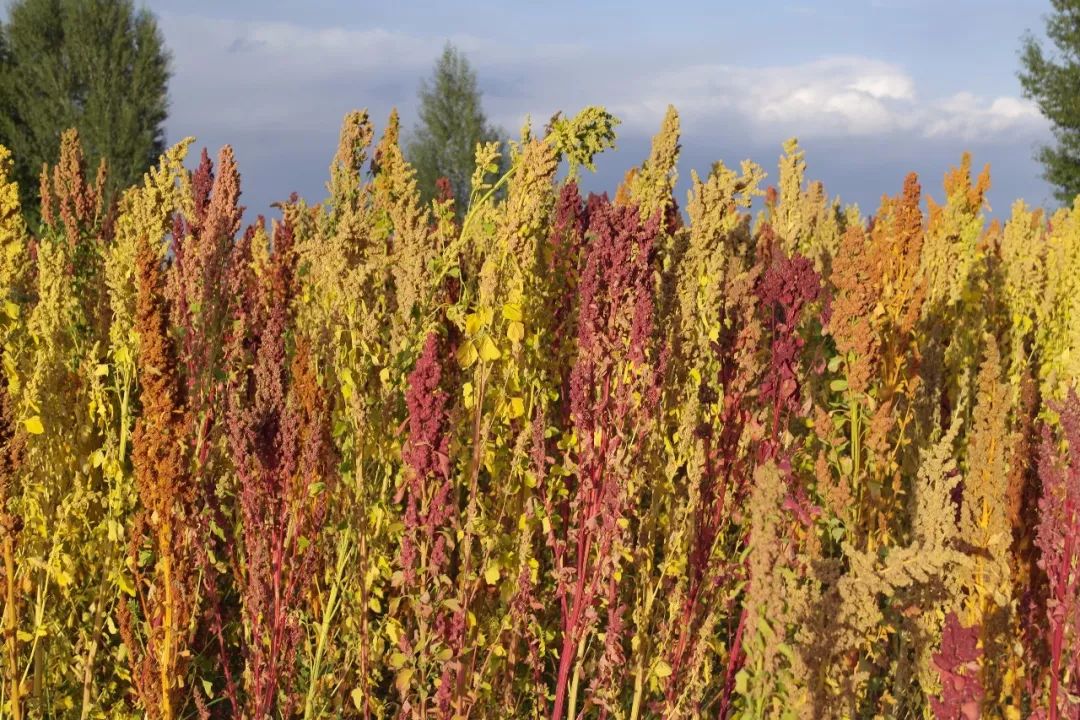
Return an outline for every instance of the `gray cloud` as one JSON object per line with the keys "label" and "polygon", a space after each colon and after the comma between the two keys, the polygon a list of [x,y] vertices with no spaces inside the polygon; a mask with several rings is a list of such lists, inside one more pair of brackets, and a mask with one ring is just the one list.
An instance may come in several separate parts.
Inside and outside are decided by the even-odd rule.
{"label": "gray cloud", "polygon": [[[991,161],[997,173],[991,201],[1000,213],[1017,194],[1039,204],[1049,196],[1031,156],[1035,145],[1049,136],[1045,122],[1028,102],[1013,96],[981,96],[962,90],[939,97],[923,96],[914,78],[901,66],[866,56],[824,57],[772,67],[709,63],[666,63],[646,54],[600,52],[580,43],[530,43],[457,34],[451,39],[469,55],[479,73],[490,118],[512,132],[530,115],[541,125],[557,108],[572,112],[589,103],[605,104],[621,119],[619,151],[601,160],[601,170],[586,186],[613,189],[626,169],[640,161],[669,102],[678,108],[684,124],[683,176],[693,167],[704,172],[716,158],[733,164],[748,156],[771,170],[785,138],[797,134],[807,150],[811,176],[824,180],[829,190],[872,210],[882,192],[898,192],[907,169],[922,171],[926,188],[937,190],[942,173],[967,149],[974,150],[976,162]],[[210,147],[233,143],[244,175],[245,200],[255,212],[295,190],[314,200],[320,199],[341,116],[354,107],[367,107],[380,125],[394,104],[401,110],[406,130],[411,126],[417,85],[441,50],[443,39],[389,30],[308,26],[286,22],[242,21],[163,12],[161,22],[175,60],[169,135],[173,140],[191,134]]]}

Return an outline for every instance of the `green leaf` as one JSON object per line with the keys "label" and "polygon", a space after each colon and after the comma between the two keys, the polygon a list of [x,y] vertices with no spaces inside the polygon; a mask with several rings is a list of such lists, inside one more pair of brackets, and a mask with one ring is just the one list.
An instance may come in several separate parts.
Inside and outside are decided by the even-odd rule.
{"label": "green leaf", "polygon": [[774,637],[775,639],[776,633],[764,617],[759,617],[756,624],[757,629],[760,635],[765,638],[767,642],[771,642]]}
{"label": "green leaf", "polygon": [[748,684],[749,674],[745,668],[743,668],[736,674],[735,681],[735,690],[738,695],[746,695],[748,688]]}
{"label": "green leaf", "polygon": [[829,386],[831,391],[836,392],[840,392],[848,390],[848,384],[846,379],[840,378],[831,381]]}

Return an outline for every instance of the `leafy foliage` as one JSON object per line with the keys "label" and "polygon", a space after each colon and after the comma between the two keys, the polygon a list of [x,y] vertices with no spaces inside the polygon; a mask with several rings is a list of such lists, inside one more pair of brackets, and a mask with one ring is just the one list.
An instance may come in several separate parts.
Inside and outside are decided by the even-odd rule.
{"label": "leafy foliage", "polygon": [[0,495],[3,713],[12,717],[207,718],[663,718],[1072,717],[1076,712],[1080,617],[1077,359],[1080,355],[1077,208],[1046,216],[1018,203],[1005,226],[983,223],[987,172],[972,179],[969,157],[947,173],[942,204],[927,201],[914,174],[867,220],[806,180],[806,159],[794,140],[785,145],[776,190],[754,163],[692,175],[685,216],[673,195],[681,140],[678,113],[669,108],[649,154],[613,196],[581,196],[576,175],[615,142],[615,117],[595,106],[507,144],[480,143],[465,196],[421,197],[417,172],[401,151],[396,113],[378,140],[366,111],[346,116],[322,204],[291,197],[277,217],[244,223],[238,170],[230,148],[185,169],[185,140],[112,204],[106,167],[89,175],[78,132],[64,134],[57,164],[42,175],[42,229],[27,230],[9,152],[0,149]]}
{"label": "leafy foliage", "polygon": [[1019,78],[1026,95],[1037,103],[1040,110],[1053,125],[1057,146],[1043,146],[1037,155],[1045,167],[1044,177],[1055,188],[1058,199],[1069,204],[1080,191],[1080,112],[1071,89],[1080,77],[1080,66],[1075,55],[1080,42],[1076,29],[1077,19],[1080,15],[1080,5],[1074,0],[1050,0],[1053,11],[1047,18],[1045,32],[1054,47],[1050,52],[1031,34],[1025,35],[1021,50],[1022,69]]}
{"label": "leafy foliage", "polygon": [[137,9],[132,0],[20,0],[11,4],[8,19],[2,28],[4,54],[0,62],[0,140],[12,150],[15,159],[14,176],[19,183],[23,204],[34,209],[40,199],[36,179],[43,164],[56,162],[56,140],[64,130],[73,127],[79,129],[88,159],[93,166],[105,159],[111,169],[105,192],[115,199],[123,189],[138,182],[165,149],[164,126],[167,113],[167,84],[170,76],[169,56],[155,18],[147,9]]}
{"label": "leafy foliage", "polygon": [[422,82],[419,92],[419,121],[407,149],[410,162],[415,167],[421,198],[425,204],[436,198],[438,180],[446,179],[458,213],[468,206],[469,182],[476,166],[475,153],[477,145],[499,140],[503,132],[490,125],[481,106],[481,97],[475,73],[464,53],[448,42],[436,63],[430,79]]}

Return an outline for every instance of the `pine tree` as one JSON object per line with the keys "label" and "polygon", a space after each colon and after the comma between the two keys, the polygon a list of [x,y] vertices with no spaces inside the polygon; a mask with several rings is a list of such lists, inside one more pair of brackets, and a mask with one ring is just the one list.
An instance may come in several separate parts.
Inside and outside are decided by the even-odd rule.
{"label": "pine tree", "polygon": [[1055,189],[1056,199],[1069,205],[1080,192],[1080,73],[1080,0],[1051,0],[1053,11],[1046,20],[1046,34],[1057,50],[1056,55],[1050,55],[1030,32],[1024,39],[1021,51],[1022,69],[1019,76],[1025,96],[1035,101],[1043,114],[1053,125],[1056,146],[1044,146],[1039,149],[1037,157],[1045,165],[1044,177]]}
{"label": "pine tree", "polygon": [[436,182],[445,176],[449,181],[459,216],[467,206],[470,180],[475,167],[476,143],[497,141],[502,133],[489,124],[483,111],[475,72],[464,55],[453,44],[447,43],[429,79],[421,82],[419,93],[419,119],[407,151],[408,159],[414,167],[422,199],[426,203],[436,196]]}
{"label": "pine tree", "polygon": [[14,152],[15,174],[25,203],[37,206],[38,179],[43,163],[55,163],[59,137],[65,129],[77,127],[92,172],[103,158],[109,167],[108,195],[113,197],[118,189],[135,184],[164,150],[164,124],[167,114],[167,84],[169,77],[169,56],[154,16],[146,9],[135,10],[132,0],[17,0],[11,5],[8,20],[0,29],[0,141]]}

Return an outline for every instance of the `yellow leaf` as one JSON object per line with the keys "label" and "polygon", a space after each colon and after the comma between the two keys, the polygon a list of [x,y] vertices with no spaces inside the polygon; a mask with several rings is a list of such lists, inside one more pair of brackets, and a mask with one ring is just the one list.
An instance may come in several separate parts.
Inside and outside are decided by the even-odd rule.
{"label": "yellow leaf", "polygon": [[524,402],[522,398],[518,397],[513,397],[509,399],[507,407],[507,417],[510,419],[516,419],[524,414]]}
{"label": "yellow leaf", "polygon": [[99,377],[107,376],[109,373],[109,366],[106,364],[98,364],[95,369],[95,375]]}
{"label": "yellow leaf", "polygon": [[664,678],[669,677],[672,673],[672,668],[666,661],[660,660],[657,663],[654,669],[654,674],[659,678]]}
{"label": "yellow leaf", "polygon": [[18,319],[20,310],[19,306],[15,303],[9,300],[6,300],[4,306],[5,312],[10,319]]}
{"label": "yellow leaf", "polygon": [[525,335],[525,330],[524,325],[520,322],[515,321],[510,323],[507,328],[507,337],[515,344],[520,343],[523,339]]}
{"label": "yellow leaf", "polygon": [[25,420],[24,424],[27,431],[32,434],[42,434],[44,430],[42,422],[39,416],[34,416]]}
{"label": "yellow leaf", "polygon": [[466,335],[472,336],[476,335],[479,330],[483,325],[483,319],[479,313],[472,313],[466,316],[465,326]]}
{"label": "yellow leaf", "polygon": [[131,597],[136,597],[135,587],[126,573],[122,573],[117,576],[117,583],[122,592]]}
{"label": "yellow leaf", "polygon": [[457,361],[462,368],[466,369],[476,362],[479,355],[475,346],[471,341],[467,341],[458,348],[457,355]]}
{"label": "yellow leaf", "polygon": [[403,695],[407,693],[413,674],[413,670],[409,668],[404,668],[397,673],[395,681],[395,685],[399,692]]}
{"label": "yellow leaf", "polygon": [[482,342],[479,354],[480,358],[486,362],[495,361],[501,357],[501,353],[489,336],[485,336]]}
{"label": "yellow leaf", "polygon": [[485,579],[489,585],[493,585],[497,583],[500,577],[500,570],[497,564],[493,564],[488,566],[484,573]]}
{"label": "yellow leaf", "polygon": [[357,710],[362,710],[363,706],[364,694],[361,688],[357,687],[350,692],[350,696],[354,705]]}
{"label": "yellow leaf", "polygon": [[373,612],[378,613],[382,612],[381,604],[377,598],[371,597],[368,602],[368,606]]}
{"label": "yellow leaf", "polygon": [[515,303],[508,303],[503,305],[502,313],[505,319],[518,322],[522,321],[523,317],[522,310],[519,304]]}

